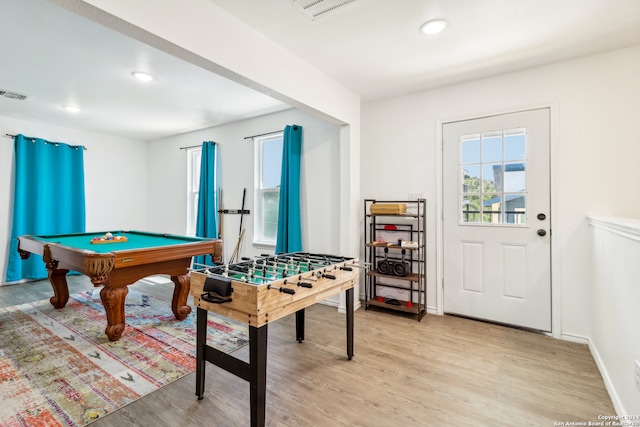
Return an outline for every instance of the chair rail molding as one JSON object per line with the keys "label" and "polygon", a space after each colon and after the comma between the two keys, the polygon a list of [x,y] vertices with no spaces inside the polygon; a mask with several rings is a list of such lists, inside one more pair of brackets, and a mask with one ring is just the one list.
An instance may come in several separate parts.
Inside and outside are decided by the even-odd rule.
{"label": "chair rail molding", "polygon": [[606,230],[613,233],[633,240],[640,241],[640,219],[625,218],[619,217],[610,217],[588,216],[589,224],[594,227]]}

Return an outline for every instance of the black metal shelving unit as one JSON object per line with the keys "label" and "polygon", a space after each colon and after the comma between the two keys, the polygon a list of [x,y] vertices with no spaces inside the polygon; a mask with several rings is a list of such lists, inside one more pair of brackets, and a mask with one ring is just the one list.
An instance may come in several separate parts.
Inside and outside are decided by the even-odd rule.
{"label": "black metal shelving unit", "polygon": [[[388,309],[413,315],[420,321],[426,313],[427,298],[426,293],[426,199],[408,200],[386,200],[364,199],[364,231],[365,261],[371,264],[371,270],[365,274],[365,310],[374,307]],[[395,205],[406,205],[406,212],[398,213],[394,212],[372,213],[371,206],[382,203],[385,207]]]}

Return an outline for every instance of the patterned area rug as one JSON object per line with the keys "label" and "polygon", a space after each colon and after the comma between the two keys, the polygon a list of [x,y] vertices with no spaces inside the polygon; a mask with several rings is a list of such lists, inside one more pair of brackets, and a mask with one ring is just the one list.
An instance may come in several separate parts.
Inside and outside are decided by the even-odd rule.
{"label": "patterned area rug", "polygon": [[[184,321],[176,322],[168,302],[130,290],[126,299],[126,328],[120,340],[111,343],[105,334],[106,317],[97,289],[72,296],[64,309],[54,309],[47,300],[0,309],[0,426],[83,426],[195,370],[196,309]],[[248,334],[245,328],[215,317],[209,313],[208,344],[228,353],[248,344]]]}

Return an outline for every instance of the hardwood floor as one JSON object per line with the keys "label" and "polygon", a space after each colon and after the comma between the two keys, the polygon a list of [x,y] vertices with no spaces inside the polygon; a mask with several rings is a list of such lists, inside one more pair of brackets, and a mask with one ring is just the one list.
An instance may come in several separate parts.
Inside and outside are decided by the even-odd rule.
{"label": "hardwood floor", "polygon": [[[456,317],[427,315],[421,322],[392,313],[361,309],[355,312],[355,357],[349,362],[346,357],[345,316],[332,307],[317,305],[307,309],[306,339],[301,345],[295,341],[295,320],[292,315],[269,325],[269,340],[266,419],[269,426],[480,426],[553,426],[555,422],[580,421],[598,421],[598,415],[614,415],[615,411],[587,346],[558,340],[534,333]],[[197,401],[193,373],[91,424],[92,427],[127,426],[249,426],[249,384],[208,363],[204,400]],[[51,288],[47,281],[0,287],[0,307],[51,297]],[[172,286],[137,284],[135,288],[159,297],[170,298]],[[93,287],[82,275],[70,279],[70,293]],[[236,356],[248,359],[248,346],[236,352]]]}

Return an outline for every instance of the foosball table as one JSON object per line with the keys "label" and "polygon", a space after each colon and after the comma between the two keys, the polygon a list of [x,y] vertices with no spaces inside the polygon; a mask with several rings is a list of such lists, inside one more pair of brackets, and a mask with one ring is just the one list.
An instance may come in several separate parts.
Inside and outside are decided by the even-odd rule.
{"label": "foosball table", "polygon": [[[191,272],[191,293],[197,308],[196,393],[198,399],[203,399],[205,382],[205,362],[209,362],[249,382],[250,392],[251,426],[265,426],[267,339],[268,324],[292,313],[296,314],[296,339],[301,343],[304,339],[304,328],[305,308],[345,290],[346,299],[346,338],[347,356],[350,361],[353,357],[354,289],[359,276],[359,270],[365,267],[356,259],[330,255],[296,252],[270,256],[264,256],[234,264],[196,269]],[[222,352],[206,344],[207,326],[207,310],[249,325],[249,363]]]}

